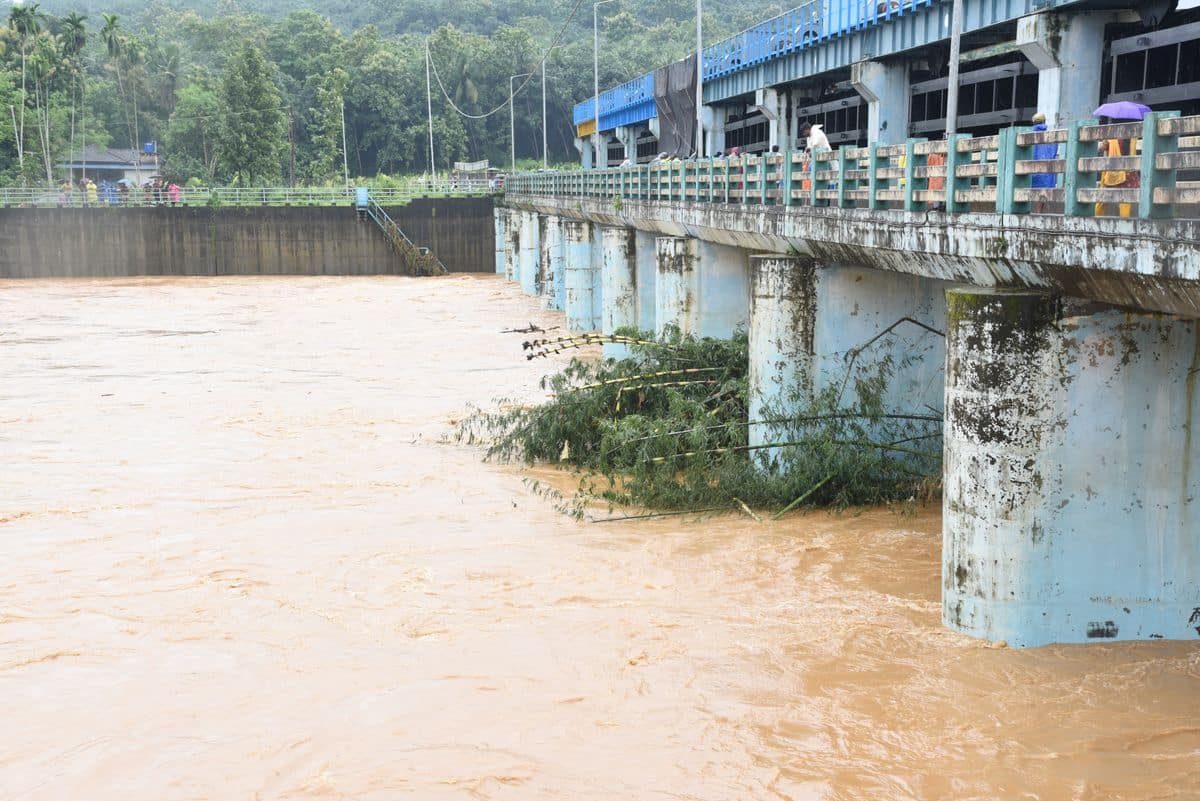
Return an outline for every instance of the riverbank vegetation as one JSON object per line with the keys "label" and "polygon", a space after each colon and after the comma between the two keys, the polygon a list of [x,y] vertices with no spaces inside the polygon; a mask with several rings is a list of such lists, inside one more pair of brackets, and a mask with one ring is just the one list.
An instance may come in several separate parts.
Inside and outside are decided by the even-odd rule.
{"label": "riverbank vegetation", "polygon": [[[747,335],[740,333],[728,340],[686,338],[673,331],[661,339],[625,330],[615,340],[629,348],[628,358],[601,361],[578,359],[541,382],[550,399],[530,406],[502,398],[494,408],[477,410],[459,426],[460,440],[485,446],[487,458],[500,461],[557,464],[577,472],[579,482],[572,496],[560,497],[564,510],[579,515],[598,503],[658,510],[766,510],[777,515],[801,506],[837,507],[926,500],[938,491],[941,454],[941,416],[934,410],[888,409],[884,398],[899,366],[889,355],[859,360],[842,375],[813,391],[797,386],[784,392],[779,402],[756,410],[756,419],[750,419]],[[526,354],[532,358],[601,341],[595,336],[526,341]],[[764,433],[751,444],[751,427]]]}
{"label": "riverbank vegetation", "polygon": [[[137,149],[152,141],[166,157],[159,171],[182,184],[192,179],[205,185],[323,184],[341,179],[343,106],[348,170],[355,176],[419,174],[430,170],[426,83],[426,38],[438,81],[432,88],[436,168],[446,171],[454,162],[488,159],[495,165],[509,164],[509,76],[518,76],[515,116],[517,155],[542,161],[540,56],[571,18],[547,63],[548,150],[550,163],[577,162],[571,107],[592,94],[592,18],[585,8],[553,0],[435,3],[403,0],[349,4],[335,0],[267,0],[253,3],[224,0],[30,0],[9,6],[0,33],[0,185],[47,185],[65,176],[60,164],[84,147]],[[686,54],[694,44],[690,5],[682,0],[648,4],[620,0],[601,7],[601,86],[613,86]],[[768,0],[731,0],[704,21],[710,37],[731,33],[779,8]]]}

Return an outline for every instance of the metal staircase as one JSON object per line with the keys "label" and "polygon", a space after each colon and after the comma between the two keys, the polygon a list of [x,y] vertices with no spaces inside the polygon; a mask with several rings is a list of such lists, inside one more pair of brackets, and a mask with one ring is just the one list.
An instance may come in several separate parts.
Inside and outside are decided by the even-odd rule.
{"label": "metal staircase", "polygon": [[356,198],[356,208],[360,218],[367,217],[374,221],[383,233],[393,251],[397,253],[403,261],[405,274],[420,276],[445,275],[448,271],[440,259],[427,248],[416,246],[407,236],[400,227],[368,193],[361,189]]}

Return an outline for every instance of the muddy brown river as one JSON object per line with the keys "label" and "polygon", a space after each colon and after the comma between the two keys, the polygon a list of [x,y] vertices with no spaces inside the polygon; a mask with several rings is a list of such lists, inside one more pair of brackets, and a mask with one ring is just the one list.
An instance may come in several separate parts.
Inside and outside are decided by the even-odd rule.
{"label": "muddy brown river", "polygon": [[887,510],[798,516],[763,526],[741,516],[593,524],[568,520],[526,489],[520,469],[481,463],[477,451],[441,439],[468,406],[500,395],[535,396],[537,379],[559,362],[525,362],[510,325],[562,322],[493,276],[444,278],[271,278],[5,282],[0,290],[0,799],[62,801],[213,799],[584,799],[1065,800],[1200,799],[1200,647],[1162,642],[999,650],[947,631],[939,623],[940,518],[935,510],[909,518]]}

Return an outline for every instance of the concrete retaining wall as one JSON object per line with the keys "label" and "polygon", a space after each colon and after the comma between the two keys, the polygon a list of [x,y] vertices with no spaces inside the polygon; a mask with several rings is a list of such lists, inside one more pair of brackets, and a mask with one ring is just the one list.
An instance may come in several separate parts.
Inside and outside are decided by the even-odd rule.
{"label": "concrete retaining wall", "polygon": [[[374,222],[360,221],[350,207],[245,208],[157,208],[27,209],[0,209],[0,278],[165,275],[288,274],[307,275],[396,274],[403,266]],[[488,198],[419,199],[387,211],[416,245],[429,247],[452,272],[494,272],[492,200]]]}

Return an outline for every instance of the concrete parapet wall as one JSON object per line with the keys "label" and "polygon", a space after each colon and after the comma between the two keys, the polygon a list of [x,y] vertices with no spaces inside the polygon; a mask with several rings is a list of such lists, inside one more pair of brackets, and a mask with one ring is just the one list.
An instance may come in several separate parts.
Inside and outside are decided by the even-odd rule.
{"label": "concrete parapet wall", "polygon": [[[237,208],[149,208],[34,209],[0,208],[0,278],[76,277],[162,275],[189,276],[251,274],[337,275],[342,274],[394,274],[402,271],[402,264],[374,222],[358,220],[355,211],[349,207]],[[491,198],[422,199],[386,210],[416,245],[428,247],[454,272],[491,272],[495,271],[494,224]]]}

